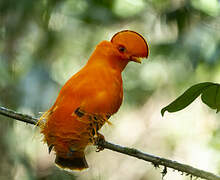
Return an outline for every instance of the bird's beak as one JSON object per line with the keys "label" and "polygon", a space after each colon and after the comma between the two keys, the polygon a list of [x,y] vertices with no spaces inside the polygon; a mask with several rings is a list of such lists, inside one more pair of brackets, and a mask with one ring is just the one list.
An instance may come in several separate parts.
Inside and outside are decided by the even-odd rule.
{"label": "bird's beak", "polygon": [[139,57],[131,56],[130,60],[136,62],[137,63],[141,63],[141,62],[143,58],[141,57]]}

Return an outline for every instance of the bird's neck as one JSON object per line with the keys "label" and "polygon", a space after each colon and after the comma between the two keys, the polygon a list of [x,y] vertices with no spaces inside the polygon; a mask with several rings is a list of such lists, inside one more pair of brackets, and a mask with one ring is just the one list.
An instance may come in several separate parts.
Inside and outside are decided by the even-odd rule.
{"label": "bird's neck", "polygon": [[118,50],[115,50],[110,41],[103,41],[99,44],[98,44],[95,50],[89,59],[87,63],[87,66],[100,66],[104,68],[111,68],[121,73],[124,69],[128,63],[128,60],[125,60],[121,58],[117,51]]}

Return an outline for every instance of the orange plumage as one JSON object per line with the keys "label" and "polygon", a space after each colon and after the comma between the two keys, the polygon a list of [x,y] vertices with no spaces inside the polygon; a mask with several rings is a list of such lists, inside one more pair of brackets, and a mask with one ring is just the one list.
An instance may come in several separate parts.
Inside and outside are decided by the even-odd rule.
{"label": "orange plumage", "polygon": [[148,45],[141,35],[133,31],[120,31],[112,37],[111,41],[103,41],[99,43],[85,66],[68,80],[62,88],[57,98],[55,103],[40,119],[41,132],[44,134],[44,140],[48,145],[50,153],[52,147],[56,154],[56,158],[55,163],[62,168],[73,170],[81,170],[89,167],[85,159],[84,150],[88,144],[94,143],[94,138],[99,137],[103,137],[98,132],[105,122],[108,122],[108,118],[112,115],[117,112],[121,105],[123,97],[123,90],[121,73],[129,61],[140,62],[140,58],[148,57]]}

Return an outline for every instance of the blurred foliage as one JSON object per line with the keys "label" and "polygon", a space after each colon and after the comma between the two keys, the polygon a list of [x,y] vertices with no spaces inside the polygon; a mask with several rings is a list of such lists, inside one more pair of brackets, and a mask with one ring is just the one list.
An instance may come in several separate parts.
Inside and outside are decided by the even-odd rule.
{"label": "blurred foliage", "polygon": [[176,112],[181,110],[185,108],[194,101],[197,97],[201,95],[202,102],[204,103],[211,108],[217,110],[216,113],[218,113],[220,109],[220,94],[219,87],[220,89],[220,84],[209,82],[204,82],[192,86],[185,91],[185,92],[172,102],[161,110],[162,117],[166,111],[171,112]]}
{"label": "blurred foliage", "polygon": [[[161,90],[169,97],[174,91],[176,95],[193,83],[208,81],[220,83],[220,5],[218,0],[135,0],[81,0],[39,0],[35,1],[25,0],[0,0],[0,105],[16,110],[39,116],[38,112],[46,111],[54,101],[62,84],[85,63],[97,43],[104,39],[110,39],[114,33],[123,29],[131,29],[143,33],[150,45],[150,55],[149,62],[139,65],[130,64],[123,73],[125,96],[123,106],[125,110],[136,109],[146,103],[156,92]],[[52,179],[74,179],[73,175],[51,168],[44,174],[38,172],[38,168],[30,162],[33,157],[22,151],[16,151],[16,147],[12,145],[16,138],[11,138],[16,124],[5,117],[1,117],[0,134],[0,179],[37,179],[41,180]],[[219,125],[213,133],[212,147],[219,150]]]}

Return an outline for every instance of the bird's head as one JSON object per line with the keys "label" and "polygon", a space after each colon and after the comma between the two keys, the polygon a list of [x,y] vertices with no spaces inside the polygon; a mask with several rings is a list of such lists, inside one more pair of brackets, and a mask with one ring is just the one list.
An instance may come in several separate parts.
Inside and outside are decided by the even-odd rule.
{"label": "bird's head", "polygon": [[143,58],[147,58],[149,53],[149,50],[148,45],[144,38],[139,34],[136,32],[128,30],[124,30],[117,33],[112,37],[111,42],[113,45],[117,50],[118,51],[121,58],[128,61],[133,61],[139,63],[141,63],[141,59]]}

